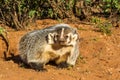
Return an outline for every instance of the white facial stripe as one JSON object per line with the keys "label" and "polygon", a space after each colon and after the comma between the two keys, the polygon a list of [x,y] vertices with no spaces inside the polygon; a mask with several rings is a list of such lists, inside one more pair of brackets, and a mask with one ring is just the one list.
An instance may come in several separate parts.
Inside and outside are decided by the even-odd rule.
{"label": "white facial stripe", "polygon": [[69,43],[71,42],[72,33],[70,33],[68,34],[67,43]]}
{"label": "white facial stripe", "polygon": [[53,33],[49,33],[48,36],[48,44],[53,44],[54,43],[53,38],[54,34]]}
{"label": "white facial stripe", "polygon": [[62,28],[61,34],[60,38],[63,38],[64,32],[64,28]]}

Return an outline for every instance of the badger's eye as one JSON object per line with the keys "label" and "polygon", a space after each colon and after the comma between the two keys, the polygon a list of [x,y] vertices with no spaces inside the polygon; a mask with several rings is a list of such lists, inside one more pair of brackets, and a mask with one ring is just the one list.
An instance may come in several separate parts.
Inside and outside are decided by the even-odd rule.
{"label": "badger's eye", "polygon": [[65,38],[68,38],[70,36],[66,35]]}
{"label": "badger's eye", "polygon": [[59,36],[60,35],[56,35],[57,39]]}

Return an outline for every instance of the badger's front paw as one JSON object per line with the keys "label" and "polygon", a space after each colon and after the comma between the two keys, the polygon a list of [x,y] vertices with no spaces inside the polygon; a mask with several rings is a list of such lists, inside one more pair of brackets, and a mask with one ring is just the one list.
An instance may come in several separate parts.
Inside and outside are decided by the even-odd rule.
{"label": "badger's front paw", "polygon": [[40,63],[37,63],[31,62],[29,63],[31,67],[37,71],[47,71],[44,67],[44,65]]}
{"label": "badger's front paw", "polygon": [[61,62],[60,64],[59,62],[58,68],[67,68],[69,65],[65,62]]}

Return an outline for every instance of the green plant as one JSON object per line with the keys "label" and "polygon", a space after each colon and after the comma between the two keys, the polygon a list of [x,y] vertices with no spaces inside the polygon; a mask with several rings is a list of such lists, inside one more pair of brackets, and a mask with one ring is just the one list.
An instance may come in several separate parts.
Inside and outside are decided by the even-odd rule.
{"label": "green plant", "polygon": [[3,34],[5,31],[5,29],[1,27],[0,28],[0,34]]}
{"label": "green plant", "polygon": [[100,29],[98,30],[104,34],[109,35],[111,35],[112,32],[111,31],[112,24],[108,22],[105,22],[98,24],[97,27],[98,28]]}
{"label": "green plant", "polygon": [[39,13],[35,10],[31,10],[31,12],[30,10],[28,14],[29,18],[34,18],[35,16],[35,14]]}
{"label": "green plant", "polygon": [[113,11],[118,12],[120,12],[120,1],[118,0],[103,0],[103,4],[102,7],[105,13],[111,13],[109,12],[113,13]]}
{"label": "green plant", "polygon": [[52,17],[53,19],[54,13],[52,9],[48,9],[48,15],[51,19]]}
{"label": "green plant", "polygon": [[63,23],[63,20],[59,18],[56,20],[60,23]]}
{"label": "green plant", "polygon": [[101,22],[100,18],[96,17],[91,17],[90,23],[91,22],[97,24]]}
{"label": "green plant", "polygon": [[90,0],[85,0],[86,4],[91,5],[92,1]]}

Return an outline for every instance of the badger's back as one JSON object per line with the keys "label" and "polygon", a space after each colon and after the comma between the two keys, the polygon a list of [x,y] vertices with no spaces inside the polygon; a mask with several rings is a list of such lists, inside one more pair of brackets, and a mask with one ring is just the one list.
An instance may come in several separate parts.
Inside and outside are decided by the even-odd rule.
{"label": "badger's back", "polygon": [[54,30],[50,29],[52,30],[43,29],[41,30],[36,30],[28,33],[23,36],[19,42],[19,52],[20,56],[25,63],[27,60],[27,55],[31,55],[35,53],[37,52],[35,51],[39,51],[37,50],[42,51],[44,50],[44,47],[47,43],[46,37],[48,33],[52,32]]}

